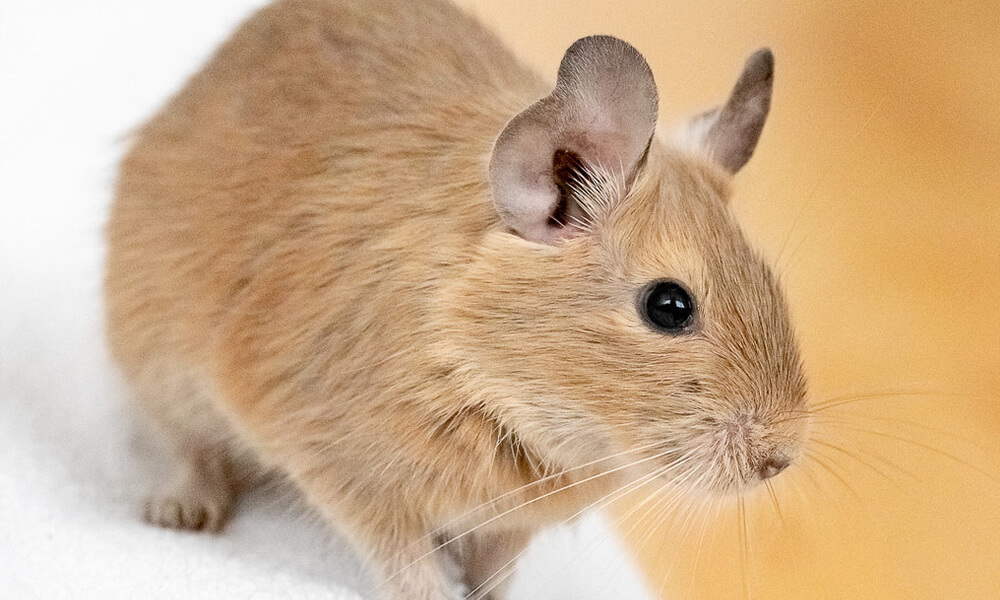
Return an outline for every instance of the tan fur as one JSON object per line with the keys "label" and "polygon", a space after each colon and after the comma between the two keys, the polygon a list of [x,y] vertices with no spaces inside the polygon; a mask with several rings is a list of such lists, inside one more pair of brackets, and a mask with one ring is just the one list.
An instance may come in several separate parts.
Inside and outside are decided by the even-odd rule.
{"label": "tan fur", "polygon": [[[776,450],[794,456],[802,439],[803,380],[782,299],[770,272],[746,245],[726,206],[727,185],[724,171],[654,143],[642,173],[631,189],[594,192],[588,231],[554,246],[526,242],[502,228],[491,201],[487,171],[493,142],[509,120],[552,88],[522,67],[489,33],[445,3],[395,0],[371,4],[340,0],[288,0],[274,3],[249,20],[167,107],[139,131],[123,165],[108,232],[107,302],[110,344],[142,407],[169,437],[182,464],[180,484],[155,501],[149,519],[166,526],[217,526],[232,500],[233,482],[253,463],[288,475],[319,510],[352,539],[382,577],[384,598],[434,600],[453,597],[434,549],[435,536],[453,537],[485,522],[461,544],[470,588],[514,557],[538,527],[564,519],[633,478],[689,455],[680,471],[693,489],[724,491],[752,484],[759,461]],[[699,301],[698,332],[672,337],[649,329],[636,314],[637,293],[658,277],[684,280]],[[669,456],[590,481],[586,478],[653,452],[651,445],[673,449]],[[214,481],[208,501],[188,490],[198,479]],[[179,500],[196,516],[185,518],[162,508]]]}

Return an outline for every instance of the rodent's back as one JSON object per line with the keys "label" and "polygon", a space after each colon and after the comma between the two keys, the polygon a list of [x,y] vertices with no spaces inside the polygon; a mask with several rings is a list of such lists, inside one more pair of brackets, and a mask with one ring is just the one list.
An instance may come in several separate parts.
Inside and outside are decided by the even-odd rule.
{"label": "rodent's back", "polygon": [[321,310],[345,331],[376,328],[381,317],[363,310],[396,293],[407,294],[409,306],[396,315],[420,320],[426,307],[416,306],[447,268],[462,260],[496,218],[489,202],[485,167],[495,135],[512,115],[544,93],[544,86],[515,60],[490,33],[446,3],[402,0],[369,4],[349,1],[291,0],[272,4],[250,19],[168,105],[139,132],[123,166],[109,228],[108,301],[112,348],[127,372],[156,355],[206,365],[220,325],[249,295],[300,311]]}

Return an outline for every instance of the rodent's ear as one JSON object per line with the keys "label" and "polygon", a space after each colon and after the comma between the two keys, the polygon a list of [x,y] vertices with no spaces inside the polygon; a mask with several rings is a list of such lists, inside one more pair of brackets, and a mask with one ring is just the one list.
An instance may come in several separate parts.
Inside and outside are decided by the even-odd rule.
{"label": "rodent's ear", "polygon": [[695,117],[675,136],[679,144],[691,150],[704,153],[730,173],[735,173],[746,164],[756,147],[769,111],[773,84],[774,60],[770,49],[764,48],[755,52],[747,61],[742,73],[725,105]]}
{"label": "rodent's ear", "polygon": [[634,179],[646,156],[656,123],[658,96],[652,73],[643,57],[628,43],[610,36],[593,36],[580,39],[567,50],[560,65],[556,87],[550,95],[540,100],[513,118],[498,137],[494,147],[489,169],[494,202],[499,215],[512,230],[527,240],[551,244],[581,231],[588,216],[585,202],[576,203],[572,194],[581,187],[610,184],[624,190]]}

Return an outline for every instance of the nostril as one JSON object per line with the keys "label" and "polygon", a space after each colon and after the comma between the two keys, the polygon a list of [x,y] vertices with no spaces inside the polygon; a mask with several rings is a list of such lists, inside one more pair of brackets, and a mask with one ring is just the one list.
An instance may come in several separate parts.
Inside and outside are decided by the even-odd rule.
{"label": "nostril", "polygon": [[762,480],[774,477],[787,468],[790,463],[790,459],[782,455],[773,455],[763,460],[758,466],[757,473]]}

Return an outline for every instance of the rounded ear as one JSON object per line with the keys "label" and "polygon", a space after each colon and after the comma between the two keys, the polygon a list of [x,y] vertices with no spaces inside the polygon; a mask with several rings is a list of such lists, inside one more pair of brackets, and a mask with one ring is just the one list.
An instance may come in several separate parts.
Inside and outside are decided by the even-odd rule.
{"label": "rounded ear", "polygon": [[774,62],[773,55],[769,49],[762,48],[749,57],[742,73],[725,105],[702,114],[692,119],[678,134],[678,141],[683,145],[705,154],[730,173],[735,173],[744,166],[751,156],[761,135],[770,107],[773,84]]}
{"label": "rounded ear", "polygon": [[628,43],[610,36],[593,36],[580,39],[567,50],[560,65],[556,86],[552,93],[526,109],[511,120],[495,142],[489,170],[494,203],[500,216],[510,229],[527,240],[552,244],[581,230],[574,222],[567,176],[587,178],[587,169],[600,169],[603,176],[621,179],[622,188],[631,183],[645,158],[656,123],[658,96],[652,73],[643,57]]}

